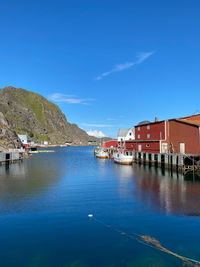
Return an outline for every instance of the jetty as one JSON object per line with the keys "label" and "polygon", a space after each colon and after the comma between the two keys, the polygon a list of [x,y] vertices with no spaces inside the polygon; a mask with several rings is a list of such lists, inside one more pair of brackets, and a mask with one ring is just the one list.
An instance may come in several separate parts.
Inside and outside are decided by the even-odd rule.
{"label": "jetty", "polygon": [[116,151],[120,152],[121,151],[133,154],[133,162],[146,165],[161,167],[174,170],[185,174],[190,173],[196,173],[200,174],[200,114],[196,114],[190,116],[165,120],[159,121],[156,116],[154,123],[146,120],[128,129],[119,129],[117,139],[105,143],[101,145],[101,149],[110,151],[111,156]]}
{"label": "jetty", "polygon": [[24,159],[24,152],[20,151],[14,151],[10,152],[0,152],[0,165],[8,164],[20,161]]}
{"label": "jetty", "polygon": [[200,174],[200,155],[179,154],[163,153],[158,153],[138,152],[133,152],[134,158],[134,162],[136,163],[153,166],[166,168],[181,172],[185,174],[189,172],[199,172]]}

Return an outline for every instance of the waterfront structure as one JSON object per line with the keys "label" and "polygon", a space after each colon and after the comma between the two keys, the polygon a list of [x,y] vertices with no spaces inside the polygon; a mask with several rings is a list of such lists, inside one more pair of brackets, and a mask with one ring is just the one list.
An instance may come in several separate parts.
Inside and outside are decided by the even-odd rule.
{"label": "waterfront structure", "polygon": [[126,149],[138,152],[161,153],[168,153],[185,154],[200,155],[200,114],[174,119],[160,121],[150,122],[145,122],[135,126],[135,140],[126,140]]}
{"label": "waterfront structure", "polygon": [[118,134],[117,142],[118,140],[118,142],[134,140],[135,138],[135,129],[133,126],[132,128],[126,129],[119,129]]}
{"label": "waterfront structure", "polygon": [[88,143],[88,145],[96,145],[97,141],[96,143],[96,140],[89,140]]}
{"label": "waterfront structure", "polygon": [[184,117],[177,119],[173,119],[169,120],[169,141],[168,139],[169,147],[169,152],[172,153],[191,154],[196,155],[200,155],[200,114]]}
{"label": "waterfront structure", "polygon": [[102,144],[101,147],[104,148],[116,148],[118,146],[118,142],[115,140],[110,140],[112,141],[108,141]]}
{"label": "waterfront structure", "polygon": [[21,141],[23,145],[28,145],[28,140],[27,135],[21,135],[19,134],[18,136]]}
{"label": "waterfront structure", "polygon": [[23,156],[24,152],[20,151],[11,151],[13,152],[7,151],[9,152],[0,152],[0,165],[5,164],[11,163],[19,161],[23,159]]}

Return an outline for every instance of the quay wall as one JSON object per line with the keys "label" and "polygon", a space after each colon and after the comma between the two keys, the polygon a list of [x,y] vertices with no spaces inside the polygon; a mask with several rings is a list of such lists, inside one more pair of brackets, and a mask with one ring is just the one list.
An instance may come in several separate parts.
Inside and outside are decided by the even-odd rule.
{"label": "quay wall", "polygon": [[2,164],[15,162],[23,159],[23,153],[21,152],[0,152],[0,165]]}
{"label": "quay wall", "polygon": [[157,153],[139,152],[133,152],[134,154],[134,159],[136,163],[147,164],[151,164],[149,165],[155,166],[169,168],[177,169],[182,170],[184,166],[184,156],[181,154],[173,154]]}
{"label": "quay wall", "polygon": [[161,167],[168,169],[172,169],[178,171],[184,172],[184,173],[192,171],[193,172],[199,172],[200,170],[200,155],[182,154],[177,154],[157,153],[137,152],[133,152],[134,159],[135,163],[137,163],[147,165],[147,164],[152,166]]}

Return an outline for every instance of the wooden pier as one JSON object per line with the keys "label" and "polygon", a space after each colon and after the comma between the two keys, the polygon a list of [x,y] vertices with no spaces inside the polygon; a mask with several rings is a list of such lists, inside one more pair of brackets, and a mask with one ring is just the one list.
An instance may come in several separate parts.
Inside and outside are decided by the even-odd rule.
{"label": "wooden pier", "polygon": [[162,167],[185,173],[190,172],[200,172],[200,155],[177,154],[154,153],[142,152],[133,152],[134,158],[136,163],[144,164],[144,165],[148,164],[152,166]]}

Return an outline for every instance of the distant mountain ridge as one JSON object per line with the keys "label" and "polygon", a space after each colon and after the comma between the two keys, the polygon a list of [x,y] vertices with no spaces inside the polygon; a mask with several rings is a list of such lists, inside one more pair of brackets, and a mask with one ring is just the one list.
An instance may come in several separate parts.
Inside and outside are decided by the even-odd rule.
{"label": "distant mountain ridge", "polygon": [[21,88],[17,88],[10,86],[0,89],[0,110],[4,115],[17,134],[27,134],[29,138],[37,142],[48,141],[54,144],[61,144],[67,142],[71,142],[76,145],[87,145],[89,140],[98,140],[97,138],[89,136],[85,131],[79,128],[76,124],[72,124],[68,122],[65,116],[61,111],[57,105],[49,101],[41,95]]}

